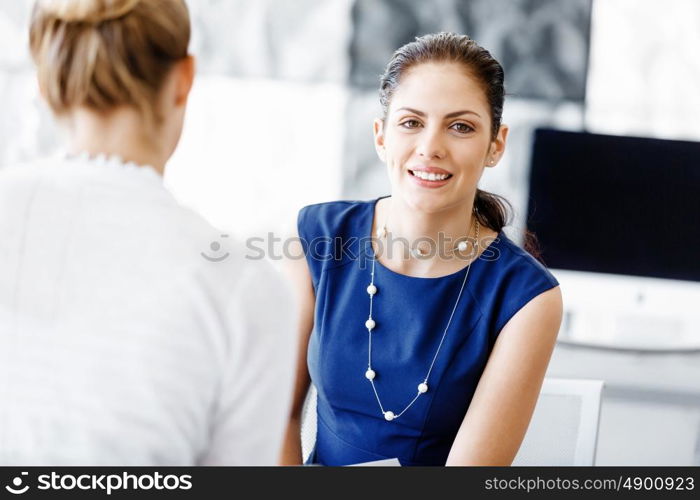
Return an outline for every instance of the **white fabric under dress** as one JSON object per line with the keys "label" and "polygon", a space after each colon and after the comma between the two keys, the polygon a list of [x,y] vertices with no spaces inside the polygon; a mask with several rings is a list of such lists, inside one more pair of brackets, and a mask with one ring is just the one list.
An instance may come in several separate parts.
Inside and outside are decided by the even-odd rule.
{"label": "white fabric under dress", "polygon": [[205,464],[254,465],[275,463],[288,414],[296,342],[290,328],[293,313],[288,288],[267,262],[246,259],[242,246],[228,240],[194,213],[178,205],[155,170],[110,159],[83,158],[47,160],[0,170],[0,465],[182,465]]}

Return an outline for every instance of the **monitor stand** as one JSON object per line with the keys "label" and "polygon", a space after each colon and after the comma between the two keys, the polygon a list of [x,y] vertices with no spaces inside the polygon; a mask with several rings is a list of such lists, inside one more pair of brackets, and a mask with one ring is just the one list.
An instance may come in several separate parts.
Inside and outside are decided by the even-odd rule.
{"label": "monitor stand", "polygon": [[695,282],[551,269],[561,286],[564,303],[564,316],[558,342],[603,348],[640,351],[700,351],[700,283]]}

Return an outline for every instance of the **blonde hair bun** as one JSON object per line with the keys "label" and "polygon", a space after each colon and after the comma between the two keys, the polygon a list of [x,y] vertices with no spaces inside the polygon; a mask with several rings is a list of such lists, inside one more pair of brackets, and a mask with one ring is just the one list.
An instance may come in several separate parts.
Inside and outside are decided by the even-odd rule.
{"label": "blonde hair bun", "polygon": [[30,50],[37,67],[39,85],[43,95],[55,114],[60,115],[82,106],[98,111],[107,111],[125,105],[135,107],[151,122],[158,121],[156,98],[172,66],[187,56],[190,37],[190,19],[185,0],[36,0],[29,31]]}
{"label": "blonde hair bun", "polygon": [[119,18],[126,15],[134,9],[141,0],[38,0],[38,6],[42,9],[44,13],[57,19],[64,22],[81,22],[95,24],[106,21]]}

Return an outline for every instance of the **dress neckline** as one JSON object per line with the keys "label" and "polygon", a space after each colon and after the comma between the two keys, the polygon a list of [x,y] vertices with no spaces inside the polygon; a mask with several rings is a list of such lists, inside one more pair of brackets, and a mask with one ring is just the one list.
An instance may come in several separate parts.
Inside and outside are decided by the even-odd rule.
{"label": "dress neckline", "polygon": [[[480,258],[488,250],[492,250],[506,237],[502,229],[495,238],[482,251],[477,258],[473,260],[462,268],[452,273],[440,276],[428,277],[413,276],[397,272],[382,264],[377,258],[373,247],[370,243],[369,248],[370,258],[375,260],[377,266],[389,274],[394,275],[402,279],[419,280],[429,281],[432,280],[453,279],[464,273],[470,266],[479,265],[477,263],[485,259]],[[375,236],[372,231],[376,208],[377,203],[382,199],[388,198],[392,195],[385,195],[369,201],[367,203],[369,215],[369,227],[365,229],[365,235],[369,234],[371,243]]]}

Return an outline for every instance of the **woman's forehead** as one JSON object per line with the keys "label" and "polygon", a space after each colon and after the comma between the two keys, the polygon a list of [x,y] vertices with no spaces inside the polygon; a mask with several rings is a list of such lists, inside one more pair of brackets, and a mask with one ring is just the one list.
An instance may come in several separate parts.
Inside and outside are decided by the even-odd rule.
{"label": "woman's forehead", "polygon": [[482,84],[472,75],[464,65],[457,63],[424,63],[415,66],[406,71],[402,76],[392,98],[391,109],[395,110],[406,107],[420,110],[427,113],[434,112],[450,112],[454,109],[472,109],[480,114],[488,112],[488,104]]}

